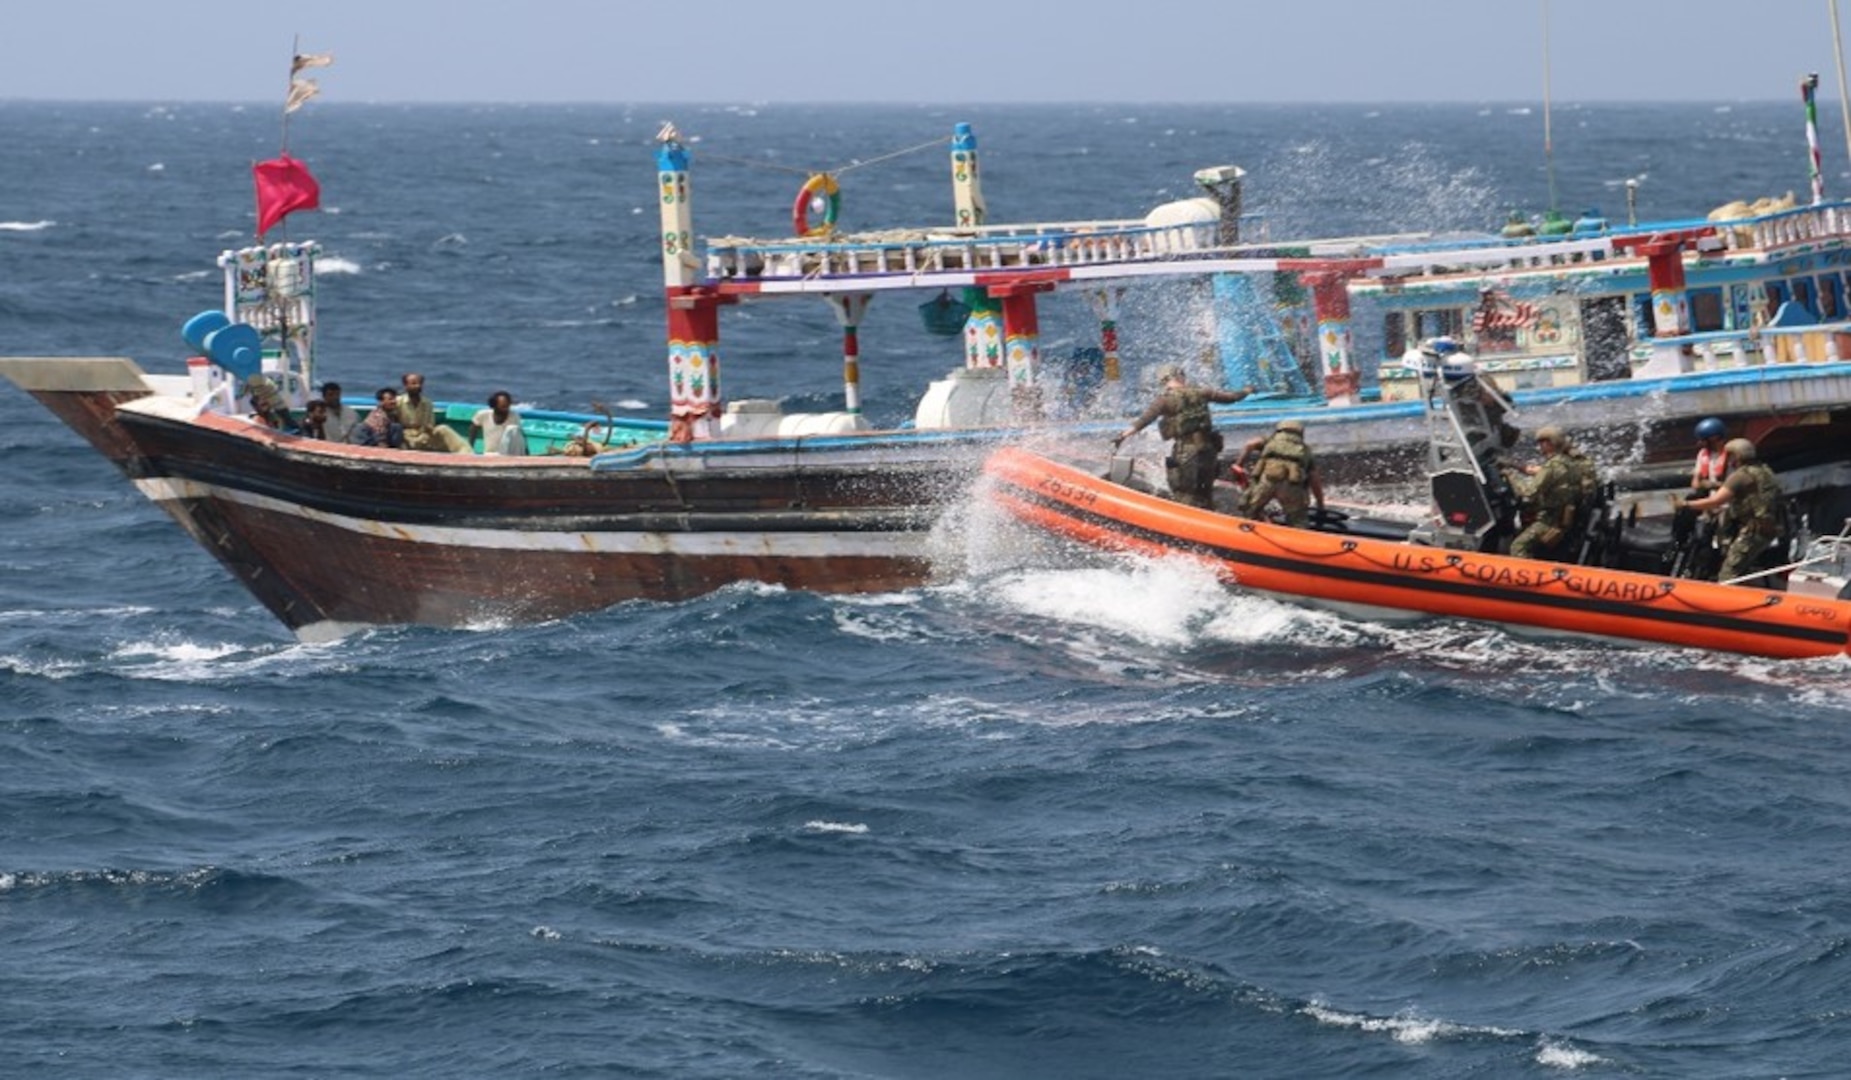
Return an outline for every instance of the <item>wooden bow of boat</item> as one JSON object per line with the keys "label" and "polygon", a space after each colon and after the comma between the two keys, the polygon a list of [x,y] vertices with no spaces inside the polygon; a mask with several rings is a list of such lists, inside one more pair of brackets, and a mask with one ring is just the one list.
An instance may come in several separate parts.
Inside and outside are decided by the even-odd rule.
{"label": "wooden bow of boat", "polygon": [[1699,581],[1421,546],[1339,533],[1305,530],[1198,509],[1142,493],[1019,448],[1004,448],[985,463],[994,501],[1015,517],[1033,526],[1105,550],[1153,556],[1181,555],[1204,561],[1228,584],[1319,603],[1353,613],[1419,613],[1608,638],[1776,657],[1806,657],[1844,653],[1851,642],[1851,603]]}

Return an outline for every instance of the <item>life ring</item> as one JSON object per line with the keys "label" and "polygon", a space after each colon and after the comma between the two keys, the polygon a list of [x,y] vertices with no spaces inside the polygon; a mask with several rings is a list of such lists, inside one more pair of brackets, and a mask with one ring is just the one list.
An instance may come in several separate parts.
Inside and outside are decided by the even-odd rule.
{"label": "life ring", "polygon": [[[795,234],[801,237],[815,237],[829,235],[834,231],[840,208],[840,188],[834,177],[825,173],[817,173],[810,176],[799,191],[793,206],[792,218]],[[820,211],[820,222],[814,226],[809,222],[812,210]]]}

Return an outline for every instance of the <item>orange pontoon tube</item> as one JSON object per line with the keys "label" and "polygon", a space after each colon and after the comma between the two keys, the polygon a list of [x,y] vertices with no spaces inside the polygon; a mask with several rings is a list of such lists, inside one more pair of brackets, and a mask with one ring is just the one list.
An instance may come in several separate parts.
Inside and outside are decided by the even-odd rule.
{"label": "orange pontoon tube", "polygon": [[1224,581],[1246,589],[1358,606],[1406,611],[1612,638],[1783,658],[1841,654],[1851,645],[1851,601],[1794,596],[1781,592],[1609,569],[1444,549],[1291,527],[1229,516],[1144,494],[1021,449],[1007,448],[995,452],[985,464],[996,502],[1024,522],[1099,548],[1155,556],[1182,554],[1207,561]]}

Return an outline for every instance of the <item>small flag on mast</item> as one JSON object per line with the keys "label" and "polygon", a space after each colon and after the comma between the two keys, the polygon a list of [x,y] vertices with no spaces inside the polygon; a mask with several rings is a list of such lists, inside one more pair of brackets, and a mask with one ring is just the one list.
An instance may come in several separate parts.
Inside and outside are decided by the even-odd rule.
{"label": "small flag on mast", "polygon": [[284,154],[275,159],[256,163],[253,167],[258,214],[257,235],[259,239],[273,226],[291,212],[319,208],[319,185],[303,163]]}
{"label": "small flag on mast", "polygon": [[292,78],[284,108],[285,114],[291,114],[320,92],[318,85],[314,80],[302,78]]}
{"label": "small flag on mast", "polygon": [[293,57],[291,72],[292,76],[306,69],[318,68],[330,66],[335,58],[329,53],[322,54],[297,54]]}

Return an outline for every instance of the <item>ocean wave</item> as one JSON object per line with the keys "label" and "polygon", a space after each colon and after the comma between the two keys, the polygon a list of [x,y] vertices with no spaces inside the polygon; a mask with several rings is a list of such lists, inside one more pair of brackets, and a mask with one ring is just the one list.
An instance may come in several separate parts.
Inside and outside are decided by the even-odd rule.
{"label": "ocean wave", "polygon": [[218,914],[263,910],[313,891],[292,878],[207,866],[178,869],[119,868],[0,872],[0,891],[18,902],[69,904],[110,907],[144,907],[153,901],[202,906]]}
{"label": "ocean wave", "polygon": [[806,832],[818,833],[836,833],[843,834],[864,835],[869,832],[869,828],[866,824],[837,822],[820,820],[812,820],[804,823],[803,828]]}
{"label": "ocean wave", "polygon": [[51,220],[40,220],[35,222],[17,221],[0,221],[0,232],[38,232],[53,228],[57,223]]}
{"label": "ocean wave", "polygon": [[1473,1026],[1420,1015],[1412,1011],[1389,1016],[1375,1016],[1341,1011],[1321,1002],[1314,1001],[1303,1006],[1299,1011],[1321,1023],[1373,1033],[1386,1033],[1398,1043],[1413,1045],[1477,1035],[1487,1035],[1499,1038],[1521,1037],[1523,1032],[1489,1026]]}
{"label": "ocean wave", "polygon": [[357,275],[363,272],[361,265],[355,261],[336,255],[324,254],[314,259],[314,268],[317,275],[346,276]]}

